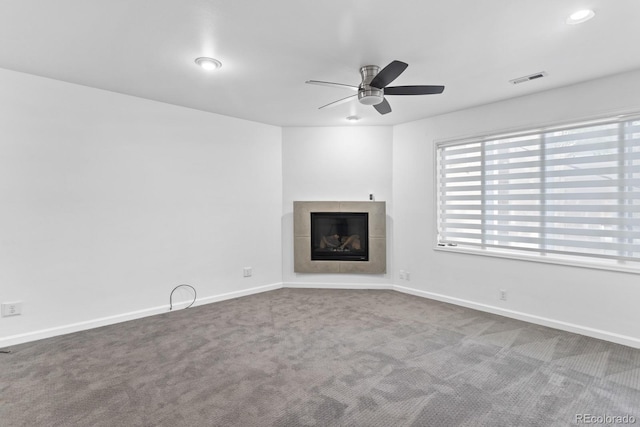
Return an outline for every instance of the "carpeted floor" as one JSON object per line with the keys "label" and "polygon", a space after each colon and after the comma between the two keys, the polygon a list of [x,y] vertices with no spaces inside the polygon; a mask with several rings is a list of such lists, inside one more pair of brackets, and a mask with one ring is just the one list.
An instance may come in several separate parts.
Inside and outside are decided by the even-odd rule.
{"label": "carpeted floor", "polygon": [[565,426],[575,424],[582,414],[601,416],[633,416],[640,425],[640,350],[392,291],[283,289],[12,347],[10,354],[0,354],[0,426],[383,426]]}

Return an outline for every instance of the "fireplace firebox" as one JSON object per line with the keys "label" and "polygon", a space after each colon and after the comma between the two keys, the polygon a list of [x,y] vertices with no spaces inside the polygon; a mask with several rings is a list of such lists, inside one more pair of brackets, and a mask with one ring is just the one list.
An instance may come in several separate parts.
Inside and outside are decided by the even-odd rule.
{"label": "fireplace firebox", "polygon": [[311,212],[311,260],[350,261],[369,261],[368,212]]}

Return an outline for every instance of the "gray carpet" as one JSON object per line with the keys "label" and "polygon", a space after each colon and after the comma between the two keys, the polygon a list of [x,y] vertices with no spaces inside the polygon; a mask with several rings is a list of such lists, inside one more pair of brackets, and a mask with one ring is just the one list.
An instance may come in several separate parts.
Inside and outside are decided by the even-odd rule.
{"label": "gray carpet", "polygon": [[253,426],[563,426],[576,424],[576,415],[633,416],[640,425],[640,350],[392,291],[283,289],[11,347],[11,354],[0,354],[0,426]]}

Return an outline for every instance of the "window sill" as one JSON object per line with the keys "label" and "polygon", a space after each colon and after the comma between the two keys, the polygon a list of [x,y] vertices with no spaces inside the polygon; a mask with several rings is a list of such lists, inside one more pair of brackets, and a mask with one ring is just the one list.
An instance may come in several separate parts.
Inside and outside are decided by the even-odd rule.
{"label": "window sill", "polygon": [[458,246],[439,246],[437,245],[432,248],[436,251],[462,254],[486,256],[523,261],[544,263],[583,268],[614,271],[623,273],[640,274],[640,267],[624,265],[622,261],[617,264],[609,264],[594,262],[583,262],[575,260],[563,259],[553,255],[536,255],[516,254],[487,249],[480,249]]}

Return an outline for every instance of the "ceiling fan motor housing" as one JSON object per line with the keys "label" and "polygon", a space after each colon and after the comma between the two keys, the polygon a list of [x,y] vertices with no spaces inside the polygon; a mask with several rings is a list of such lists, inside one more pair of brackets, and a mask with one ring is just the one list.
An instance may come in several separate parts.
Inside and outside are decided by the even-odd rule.
{"label": "ceiling fan motor housing", "polygon": [[384,101],[384,90],[382,89],[370,86],[370,83],[380,70],[379,66],[371,65],[361,67],[360,72],[362,78],[362,82],[359,87],[358,94],[358,99],[361,104],[368,105],[376,105]]}

